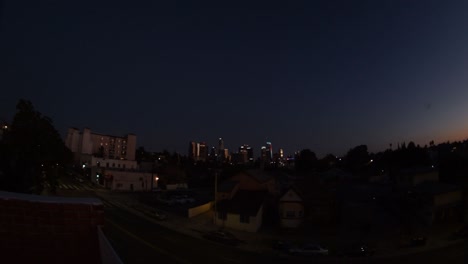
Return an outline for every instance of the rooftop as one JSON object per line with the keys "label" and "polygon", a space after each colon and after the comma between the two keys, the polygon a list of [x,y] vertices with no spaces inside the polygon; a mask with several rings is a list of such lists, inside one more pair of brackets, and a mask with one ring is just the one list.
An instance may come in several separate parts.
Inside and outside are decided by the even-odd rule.
{"label": "rooftop", "polygon": [[218,203],[218,210],[221,211],[237,214],[240,214],[252,216],[256,216],[264,201],[267,194],[267,192],[263,191],[250,191],[240,190],[235,195],[232,200],[224,200]]}

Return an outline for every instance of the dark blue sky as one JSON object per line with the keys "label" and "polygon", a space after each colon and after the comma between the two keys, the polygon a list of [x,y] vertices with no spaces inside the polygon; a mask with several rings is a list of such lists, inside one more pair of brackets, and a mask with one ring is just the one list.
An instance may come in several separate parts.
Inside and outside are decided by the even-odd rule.
{"label": "dark blue sky", "polygon": [[466,138],[468,134],[468,21],[466,1],[292,1],[252,3],[218,1],[209,4],[172,1],[121,2],[19,1],[7,0],[3,3],[0,26],[0,118],[10,119],[14,113],[17,100],[22,97],[31,100],[38,110],[52,118],[58,130],[63,134],[69,126],[88,127],[97,132],[113,134],[136,133],[139,145],[155,151],[166,149],[186,153],[189,140],[205,141],[214,146],[218,137],[224,137],[227,148],[234,149],[244,142],[253,146],[258,154],[260,146],[268,139],[276,150],[282,146],[287,153],[308,147],[321,156],[329,152],[340,155],[358,144],[367,144],[372,152],[387,148],[388,144],[412,140],[424,146],[431,140],[438,142]]}

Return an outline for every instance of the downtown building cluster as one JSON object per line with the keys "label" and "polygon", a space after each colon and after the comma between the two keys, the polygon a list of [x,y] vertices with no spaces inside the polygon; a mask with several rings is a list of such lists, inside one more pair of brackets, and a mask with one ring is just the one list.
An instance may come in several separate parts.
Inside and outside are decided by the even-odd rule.
{"label": "downtown building cluster", "polygon": [[260,149],[259,157],[256,160],[254,153],[254,148],[247,144],[244,144],[238,147],[236,151],[232,151],[230,152],[228,148],[225,148],[224,139],[219,138],[217,147],[212,146],[211,149],[206,142],[199,142],[191,141],[189,142],[188,157],[195,162],[206,162],[210,161],[225,162],[235,164],[252,164],[257,161],[263,164],[284,164],[284,160],[288,159],[284,156],[284,151],[280,148],[276,154],[273,150],[272,142],[266,142]]}

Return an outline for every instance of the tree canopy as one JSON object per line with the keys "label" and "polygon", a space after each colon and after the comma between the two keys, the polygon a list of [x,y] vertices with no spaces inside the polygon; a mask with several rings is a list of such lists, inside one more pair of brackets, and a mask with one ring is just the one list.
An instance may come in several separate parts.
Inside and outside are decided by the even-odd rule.
{"label": "tree canopy", "polygon": [[41,193],[46,182],[50,184],[53,191],[56,186],[58,177],[63,171],[63,166],[72,160],[72,153],[65,145],[59,134],[52,124],[52,120],[48,117],[35,110],[33,105],[30,101],[24,100],[19,100],[16,107],[16,112],[9,130],[4,135],[0,143],[0,186],[3,190],[19,192],[34,193]]}

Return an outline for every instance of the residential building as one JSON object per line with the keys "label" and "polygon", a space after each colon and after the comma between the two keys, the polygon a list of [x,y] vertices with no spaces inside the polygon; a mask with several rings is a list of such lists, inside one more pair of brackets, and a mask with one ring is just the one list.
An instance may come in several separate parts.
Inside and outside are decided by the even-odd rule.
{"label": "residential building", "polygon": [[239,188],[239,182],[235,181],[225,181],[217,187],[216,201],[218,201],[228,199],[232,199],[237,192]]}
{"label": "residential building", "polygon": [[426,216],[426,223],[429,224],[441,223],[451,221],[456,222],[462,220],[463,198],[461,188],[455,185],[427,181],[409,189],[412,198],[417,200],[419,205],[418,208],[424,212],[420,215]]}
{"label": "residential building", "polygon": [[75,160],[80,160],[83,155],[96,156],[108,159],[135,160],[136,142],[136,135],[132,134],[128,134],[124,136],[117,136],[101,134],[92,132],[89,128],[84,128],[81,133],[77,128],[69,128],[68,131],[65,142],[66,146],[75,154]]}
{"label": "residential building", "polygon": [[226,227],[238,230],[250,232],[257,232],[262,225],[265,198],[268,194],[264,191],[252,191],[238,190],[232,199],[225,199],[217,203],[217,210],[215,214],[215,224],[222,227]]}
{"label": "residential building", "polygon": [[302,196],[295,188],[291,187],[279,198],[279,206],[280,226],[286,228],[295,228],[299,227],[302,223],[304,219],[304,202]]}
{"label": "residential building", "polygon": [[230,178],[231,181],[235,181],[239,182],[239,190],[248,190],[257,191],[266,190],[269,194],[274,195],[279,195],[280,191],[280,187],[276,178],[273,174],[263,170],[247,170],[236,174]]}

